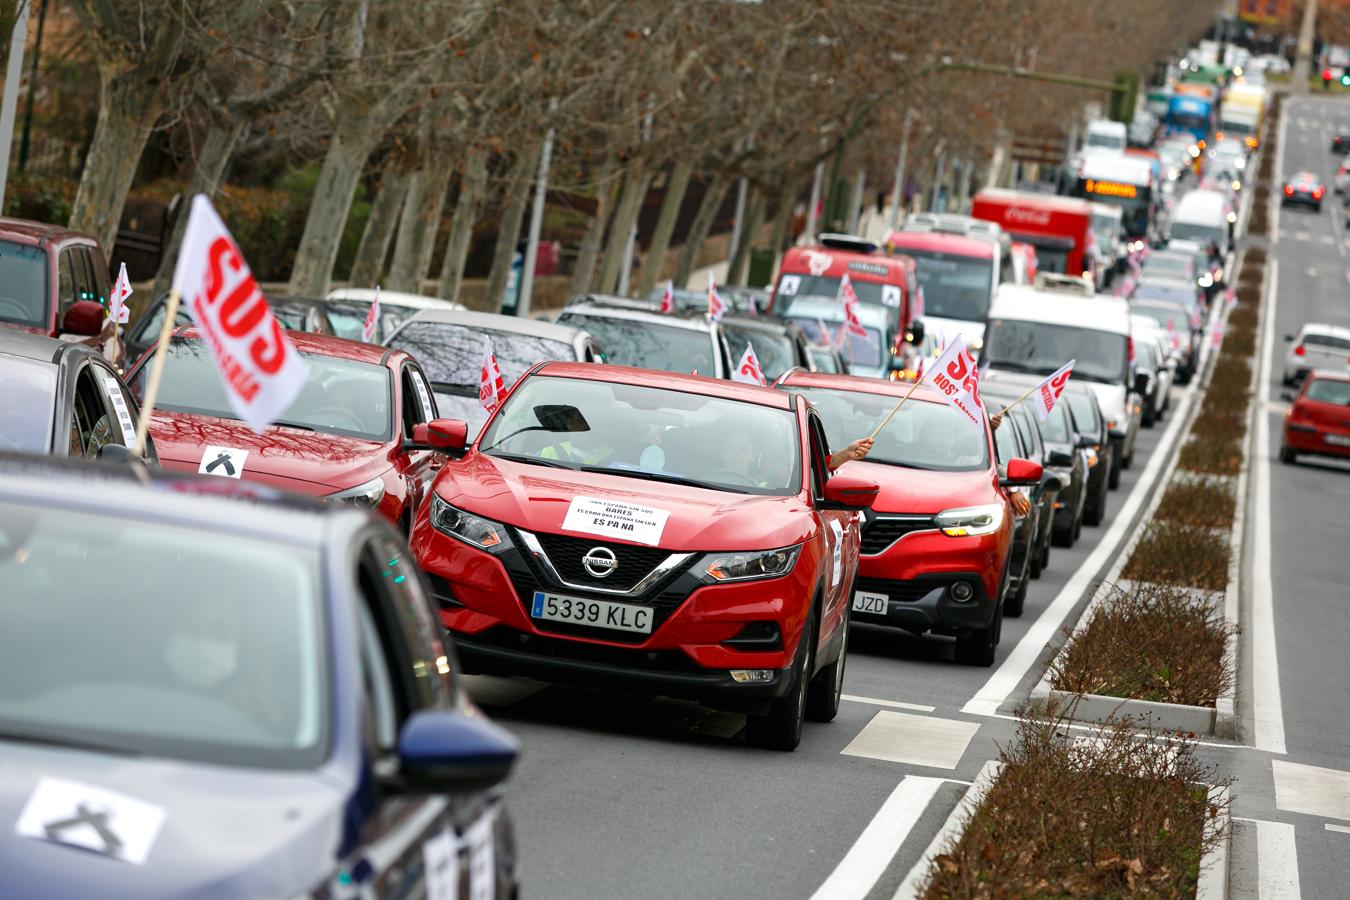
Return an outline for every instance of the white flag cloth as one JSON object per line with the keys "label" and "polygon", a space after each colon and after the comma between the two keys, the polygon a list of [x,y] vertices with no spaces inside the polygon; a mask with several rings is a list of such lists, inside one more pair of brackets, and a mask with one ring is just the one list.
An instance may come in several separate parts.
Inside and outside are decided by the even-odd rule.
{"label": "white flag cloth", "polygon": [[1040,382],[1032,393],[1035,403],[1035,409],[1039,419],[1043,421],[1047,420],[1056,404],[1062,394],[1069,379],[1077,359],[1070,361]]}
{"label": "white flag cloth", "polygon": [[923,379],[941,391],[947,403],[960,414],[962,420],[978,428],[983,428],[984,416],[982,406],[978,397],[978,372],[974,356],[966,347],[959,333],[947,344],[946,348],[930,366]]}
{"label": "white flag cloth", "polygon": [[846,331],[851,334],[861,337],[866,337],[866,331],[860,321],[858,313],[859,301],[848,274],[844,273],[841,282],[840,291],[843,307]]}
{"label": "white flag cloth", "polygon": [[193,198],[172,284],[192,317],[224,383],[231,408],[253,431],[261,433],[285,412],[305,384],[308,369],[271,310],[232,236],[204,194]]}
{"label": "white flag cloth", "polygon": [[765,386],[767,383],[751,343],[747,342],[747,346],[736,367],[731,374],[731,380],[742,383]]}
{"label": "white flag cloth", "polygon": [[493,413],[501,403],[504,393],[504,381],[492,348],[491,338],[484,334],[484,354],[480,374],[480,390],[479,394],[480,404],[489,414]]}
{"label": "white flag cloth", "polygon": [[378,325],[381,314],[379,299],[380,287],[376,285],[374,297],[362,327],[362,341],[368,343],[375,343],[378,332]]}
{"label": "white flag cloth", "polygon": [[661,300],[660,311],[661,314],[670,314],[674,312],[673,281],[668,280],[664,288]]}
{"label": "white flag cloth", "polygon": [[726,311],[726,305],[718,293],[715,278],[710,271],[709,275],[708,298],[708,315],[711,320],[716,321],[720,321]]}
{"label": "white flag cloth", "polygon": [[108,317],[118,324],[127,324],[130,315],[126,302],[133,292],[129,282],[126,266],[124,262],[120,265],[119,273],[112,289],[109,300]]}

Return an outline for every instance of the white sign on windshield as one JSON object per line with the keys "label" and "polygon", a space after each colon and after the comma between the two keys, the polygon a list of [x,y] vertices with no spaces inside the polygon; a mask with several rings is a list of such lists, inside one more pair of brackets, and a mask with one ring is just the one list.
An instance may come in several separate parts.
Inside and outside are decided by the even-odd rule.
{"label": "white sign on windshield", "polygon": [[617,538],[653,546],[658,545],[670,512],[598,498],[578,496],[572,500],[562,525],[563,531]]}

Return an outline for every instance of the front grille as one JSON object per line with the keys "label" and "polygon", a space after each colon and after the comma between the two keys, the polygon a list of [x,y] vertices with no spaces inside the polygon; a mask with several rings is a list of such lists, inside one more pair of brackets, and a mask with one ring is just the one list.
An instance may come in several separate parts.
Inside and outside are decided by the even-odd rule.
{"label": "front grille", "polygon": [[932,516],[922,515],[877,515],[864,525],[861,538],[861,553],[865,555],[875,555],[883,552],[897,540],[906,535],[917,531],[930,530],[936,527]]}
{"label": "front grille", "polygon": [[934,589],[945,589],[954,579],[950,578],[934,579],[927,579],[920,581],[904,581],[864,577],[858,577],[855,582],[854,591],[886,595],[890,600],[905,603],[916,602]]}
{"label": "front grille", "polygon": [[[638,546],[546,533],[535,533],[536,538],[562,579],[570,584],[619,591],[630,590],[670,556],[670,552],[659,548]],[[584,567],[583,560],[586,554],[596,548],[605,548],[614,554],[618,566],[606,577],[595,577]]]}
{"label": "front grille", "polygon": [[677,650],[647,651],[609,647],[542,635],[528,635],[502,625],[464,639],[467,644],[495,647],[507,650],[526,652],[538,656],[665,672],[706,673],[685,654]]}

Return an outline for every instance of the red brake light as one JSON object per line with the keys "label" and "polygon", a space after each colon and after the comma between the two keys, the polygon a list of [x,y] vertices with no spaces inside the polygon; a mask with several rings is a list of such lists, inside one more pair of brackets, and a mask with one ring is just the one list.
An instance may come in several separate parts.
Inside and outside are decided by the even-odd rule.
{"label": "red brake light", "polygon": [[1292,185],[1286,185],[1284,188],[1284,194],[1291,197],[1294,192]]}
{"label": "red brake light", "polygon": [[1315,199],[1321,199],[1324,193],[1324,188],[1319,187],[1314,190],[1313,195]]}
{"label": "red brake light", "polygon": [[1128,360],[1131,364],[1135,362],[1135,351],[1134,342],[1132,336],[1127,336]]}
{"label": "red brake light", "polygon": [[1300,344],[1294,348],[1294,355],[1301,357],[1305,355],[1305,350],[1304,346]]}

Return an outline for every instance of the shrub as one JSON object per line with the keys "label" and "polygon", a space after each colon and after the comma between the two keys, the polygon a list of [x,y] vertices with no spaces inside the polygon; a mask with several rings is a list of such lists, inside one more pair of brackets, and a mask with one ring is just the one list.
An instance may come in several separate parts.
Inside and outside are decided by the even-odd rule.
{"label": "shrub", "polygon": [[1263,265],[1267,259],[1267,253],[1265,249],[1260,247],[1255,247],[1247,249],[1244,259],[1247,264]]}
{"label": "shrub", "polygon": [[75,179],[49,174],[17,173],[8,181],[4,204],[4,215],[41,222],[64,225],[69,219],[78,184]]}
{"label": "shrub", "polygon": [[1249,357],[1254,355],[1256,347],[1256,335],[1254,327],[1244,326],[1229,329],[1225,335],[1221,346],[1222,354]]}
{"label": "shrub", "polygon": [[1255,328],[1258,322],[1258,314],[1255,308],[1249,304],[1238,304],[1229,314],[1228,323],[1230,327],[1240,327]]}
{"label": "shrub", "polygon": [[1205,474],[1235,476],[1240,472],[1242,459],[1242,448],[1239,440],[1192,439],[1182,447],[1179,459],[1179,466],[1184,469]]}
{"label": "shrub", "polygon": [[1080,897],[1113,897],[1125,895],[1194,896],[1202,856],[1223,837],[1219,829],[1208,826],[1225,811],[1210,800],[1204,785],[1217,782],[1217,771],[1199,758],[1194,740],[1148,730],[1144,739],[1137,737],[1135,722],[1114,723],[1084,737],[1076,737],[1058,720],[1021,719],[1013,745],[1000,751],[1001,772],[970,818],[957,845],[937,857],[922,896],[927,898]]}
{"label": "shrub", "polygon": [[1191,434],[1197,438],[1213,439],[1242,438],[1246,431],[1246,404],[1218,404],[1211,406],[1207,401],[1203,414],[1194,421],[1191,428]]}
{"label": "shrub", "polygon": [[1230,550],[1225,540],[1208,529],[1183,526],[1167,523],[1152,523],[1147,528],[1143,537],[1136,546],[1122,573],[1123,577],[1131,580],[1194,588],[1209,591],[1223,591],[1227,584]]}
{"label": "shrub", "polygon": [[1173,479],[1154,514],[1155,519],[1185,526],[1212,528],[1231,528],[1234,519],[1236,499],[1232,485],[1228,481],[1206,479],[1202,480]]}
{"label": "shrub", "polygon": [[1239,284],[1236,290],[1236,296],[1239,303],[1239,308],[1244,305],[1250,307],[1254,307],[1260,304],[1261,300],[1261,284]]}

